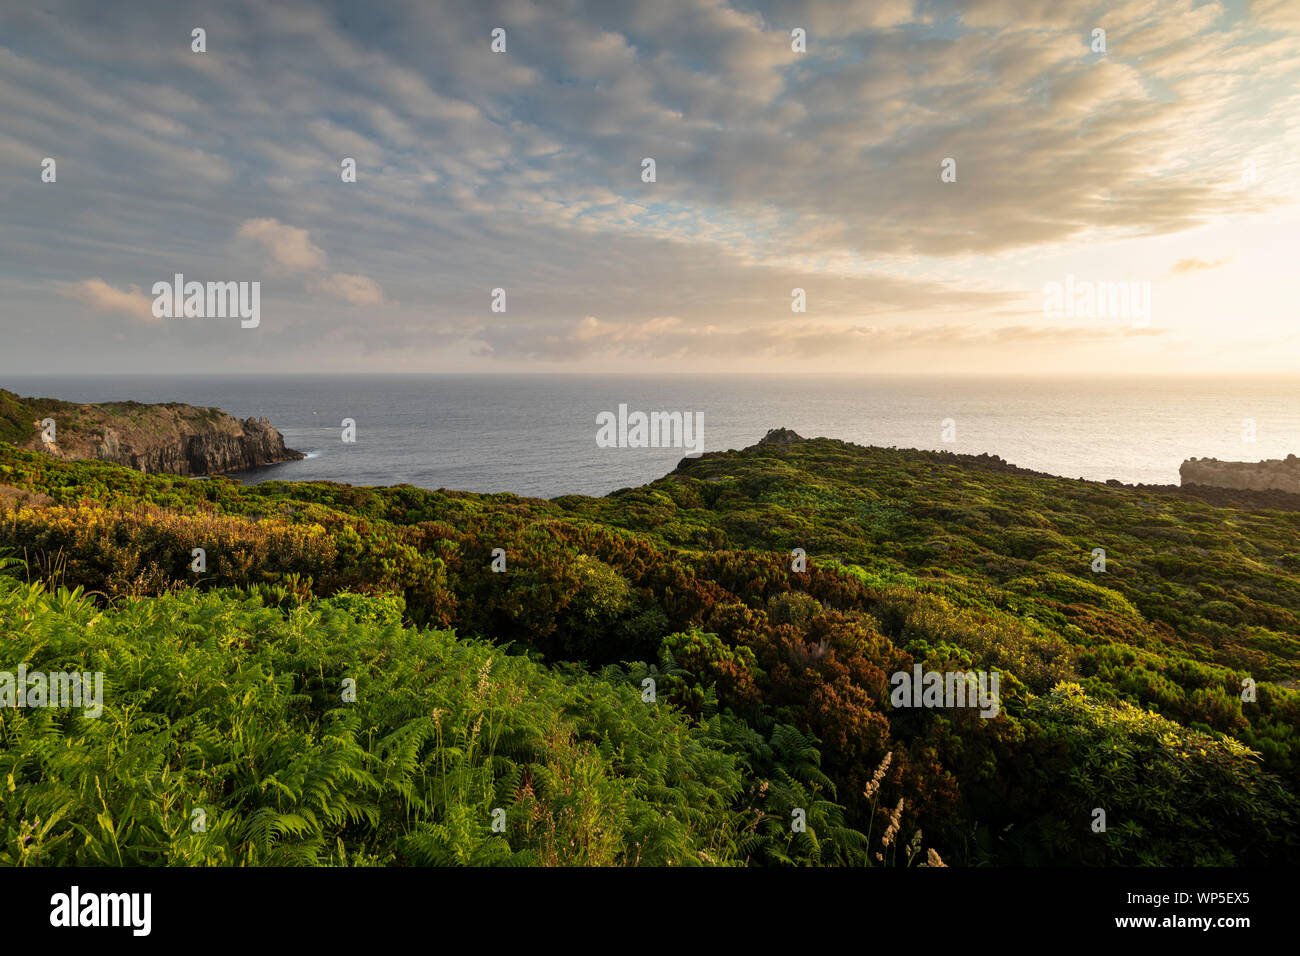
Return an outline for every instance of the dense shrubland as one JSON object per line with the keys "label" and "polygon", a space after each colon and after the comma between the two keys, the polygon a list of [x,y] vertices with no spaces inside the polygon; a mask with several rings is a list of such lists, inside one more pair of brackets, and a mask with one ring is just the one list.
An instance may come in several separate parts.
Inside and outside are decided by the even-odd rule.
{"label": "dense shrubland", "polygon": [[[108,664],[110,709],[101,721],[6,712],[0,754],[13,787],[3,804],[6,862],[178,862],[907,863],[936,850],[946,863],[1258,863],[1296,860],[1300,646],[1300,513],[1226,509],[1177,495],[1027,475],[946,454],[863,448],[820,440],[702,457],[655,483],[597,499],[568,496],[552,501],[441,491],[147,476],[99,463],[66,463],[0,445],[0,485],[18,489],[0,509],[0,546],[22,562],[0,601],[8,662],[51,655]],[[888,676],[917,663],[927,669],[1000,671],[1001,711],[989,720],[968,709],[893,709]],[[217,809],[204,839],[190,833],[178,809],[204,799]],[[356,705],[329,696],[346,671],[358,681]],[[492,807],[507,808],[506,834],[492,833]],[[207,550],[207,570],[190,572],[191,548]],[[807,572],[793,572],[789,551],[807,551]],[[1107,572],[1092,573],[1093,548],[1106,549]],[[506,573],[491,571],[493,548],[506,549]],[[1092,832],[1094,809],[1106,810],[1107,832]],[[796,809],[808,815],[807,833],[790,831]],[[1241,700],[1244,678],[1257,682],[1255,702]],[[642,701],[645,678],[655,680],[657,702]]]}

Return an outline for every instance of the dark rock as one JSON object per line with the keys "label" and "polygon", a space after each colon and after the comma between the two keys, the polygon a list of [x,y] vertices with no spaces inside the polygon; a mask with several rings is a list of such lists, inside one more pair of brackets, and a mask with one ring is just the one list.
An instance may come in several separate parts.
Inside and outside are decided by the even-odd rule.
{"label": "dark rock", "polygon": [[772,428],[765,435],[754,447],[765,445],[787,445],[807,440],[790,429],[782,428]]}

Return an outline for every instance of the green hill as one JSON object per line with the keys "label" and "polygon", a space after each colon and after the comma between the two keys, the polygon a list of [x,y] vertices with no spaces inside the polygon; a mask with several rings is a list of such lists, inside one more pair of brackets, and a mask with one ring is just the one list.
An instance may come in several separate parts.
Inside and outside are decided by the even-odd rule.
{"label": "green hill", "polygon": [[[210,736],[247,713],[269,740],[298,733],[301,746],[270,746],[243,777],[228,754],[165,788],[106,796],[114,820],[140,826],[136,861],[333,861],[341,851],[349,862],[900,863],[936,852],[949,864],[1160,864],[1296,862],[1300,692],[1300,512],[1221,506],[1175,490],[1132,488],[1034,475],[985,457],[873,448],[823,440],[774,442],[688,461],[660,481],[600,498],[521,499],[516,496],[281,482],[252,486],[141,474],[100,462],[65,462],[0,444],[0,485],[44,496],[0,506],[0,546],[26,564],[11,574],[93,592],[94,607],[13,582],[1,615],[18,659],[92,654],[89,628],[58,615],[94,615],[110,643],[107,714],[139,692],[151,701],[113,746],[155,755],[140,766],[181,773],[167,743],[179,723]],[[0,757],[24,796],[5,802],[11,832],[69,805],[48,832],[57,858],[108,862],[71,835],[99,825],[85,795],[108,722],[74,717],[33,745],[40,711],[5,711]],[[445,769],[454,713],[473,719],[472,689],[488,655],[511,687],[496,713],[534,743],[462,771],[478,781],[459,804],[418,789],[461,778]],[[890,679],[919,665],[925,671],[998,673],[1000,705],[991,719],[968,707],[894,707]],[[340,804],[305,796],[310,775],[291,755],[324,746],[337,722],[361,748],[352,769],[398,781],[389,792],[357,777]],[[220,792],[230,824],[210,850],[193,849],[174,807]],[[406,682],[383,692],[412,708],[388,714],[377,701],[327,705],[320,695],[351,672]],[[536,826],[537,813],[602,815],[600,846],[545,844]],[[550,773],[594,775],[610,802],[581,811],[553,788],[551,811],[531,808]],[[437,709],[440,721],[401,759],[374,742]],[[541,746],[545,721],[561,722],[587,760]],[[133,641],[168,657],[125,673]],[[174,664],[206,704],[200,713],[176,687]],[[495,807],[507,810],[504,833],[490,829]],[[206,569],[191,571],[192,548],[206,550]],[[348,624],[317,624],[325,608]],[[264,823],[272,803],[284,826]],[[648,832],[667,834],[651,854]]]}

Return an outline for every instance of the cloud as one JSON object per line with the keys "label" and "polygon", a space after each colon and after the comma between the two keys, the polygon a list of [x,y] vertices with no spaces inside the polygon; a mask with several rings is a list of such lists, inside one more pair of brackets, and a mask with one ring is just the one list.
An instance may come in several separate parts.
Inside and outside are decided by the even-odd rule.
{"label": "cloud", "polygon": [[1194,257],[1177,260],[1166,275],[1172,276],[1210,270],[1217,268],[1229,262],[1230,257],[1211,261],[1207,261]]}
{"label": "cloud", "polygon": [[273,262],[288,272],[295,273],[325,268],[327,263],[326,253],[310,241],[308,230],[285,225],[273,218],[260,218],[243,221],[236,235],[236,239],[253,241],[269,254]]}
{"label": "cloud", "polygon": [[[838,0],[477,0],[384,0],[382,17],[354,17],[341,0],[282,0],[225,11],[199,0],[173,0],[101,16],[94,0],[52,0],[15,10],[0,38],[0,185],[14,229],[0,230],[0,296],[11,310],[68,333],[48,291],[59,280],[95,310],[126,314],[132,292],[85,279],[292,277],[273,289],[281,321],[257,333],[283,336],[274,354],[288,368],[313,368],[328,349],[352,356],[355,307],[375,308],[363,331],[408,359],[448,367],[533,355],[592,370],[606,354],[672,356],[701,347],[718,360],[761,353],[769,368],[813,366],[868,341],[898,353],[943,322],[999,325],[1048,261],[1080,274],[1194,274],[1197,250],[1237,248],[1259,222],[1294,210],[1300,78],[1300,21],[1295,0],[1129,0],[1110,6],[1091,0],[842,1]],[[194,348],[192,340],[138,333],[120,326],[76,338],[88,363],[190,367],[201,355],[253,363],[247,336]],[[1016,369],[1033,336],[1008,332],[961,341],[1004,351],[989,366]],[[17,366],[40,358],[41,344],[7,328],[5,356]],[[806,288],[812,332],[786,331],[792,287]],[[1238,254],[1237,268],[1270,281],[1280,270],[1269,257]],[[510,322],[487,312],[487,289],[509,289]],[[35,188],[40,157],[56,156],[60,181]],[[191,54],[187,37],[196,22],[208,28],[209,53]],[[1244,157],[1268,173],[1253,190],[1240,188]],[[509,30],[509,54],[491,54],[486,39],[496,25]],[[657,158],[658,182],[640,181],[641,157]],[[357,183],[339,180],[344,155],[358,159]],[[808,29],[807,53],[790,50],[790,29]],[[1108,31],[1104,56],[1088,46],[1094,26]],[[957,182],[939,180],[942,158],[957,159]],[[454,346],[421,332],[434,327],[461,333]],[[1263,320],[1278,276],[1250,320]],[[921,350],[905,358],[916,371],[928,368]]]}
{"label": "cloud", "polygon": [[1277,30],[1300,29],[1300,9],[1293,0],[1251,0],[1248,8],[1250,17],[1263,26]]}
{"label": "cloud", "polygon": [[878,358],[918,349],[933,357],[937,351],[956,356],[973,349],[1032,348],[1051,350],[1087,345],[1103,345],[1127,339],[1167,335],[1166,329],[1100,326],[1040,327],[1022,325],[978,328],[947,324],[922,327],[849,325],[810,322],[797,325],[770,325],[735,328],[688,324],[675,317],[659,317],[635,324],[605,323],[590,315],[573,324],[524,329],[506,325],[485,328],[474,336],[482,343],[480,354],[500,359],[559,360],[575,357],[660,359],[664,360],[746,358],[848,359],[856,356]]}
{"label": "cloud", "polygon": [[[308,230],[286,225],[273,218],[259,218],[242,222],[235,239],[253,241],[269,254],[274,263],[290,274],[318,273],[326,269],[328,258],[324,251],[311,242]],[[304,280],[304,288],[311,294],[336,300],[355,306],[376,306],[386,304],[383,290],[376,281],[364,275],[338,272],[327,275],[311,275]]]}
{"label": "cloud", "polygon": [[137,285],[131,285],[125,290],[119,289],[98,278],[67,284],[59,290],[61,294],[77,299],[96,312],[120,314],[139,321],[154,323],[158,321],[152,314],[152,298]]}
{"label": "cloud", "polygon": [[339,299],[355,306],[377,306],[385,303],[384,293],[378,283],[366,276],[341,273],[335,273],[319,279],[308,280],[307,289],[314,294]]}

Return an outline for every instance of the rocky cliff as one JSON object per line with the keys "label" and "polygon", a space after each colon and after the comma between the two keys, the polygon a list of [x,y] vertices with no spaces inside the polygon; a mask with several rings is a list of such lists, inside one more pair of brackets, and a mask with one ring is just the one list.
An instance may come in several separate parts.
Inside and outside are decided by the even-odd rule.
{"label": "rocky cliff", "polygon": [[62,459],[99,459],[146,472],[185,475],[210,475],[303,458],[303,454],[285,447],[282,435],[264,418],[239,420],[218,409],[175,403],[152,405],[130,402],[92,405],[21,397],[0,389],[0,438],[23,448],[41,451]]}
{"label": "rocky cliff", "polygon": [[1293,454],[1284,459],[1274,459],[1257,462],[1222,461],[1211,458],[1186,460],[1180,467],[1181,485],[1200,485],[1244,490],[1263,491],[1272,490],[1300,494],[1300,460]]}

